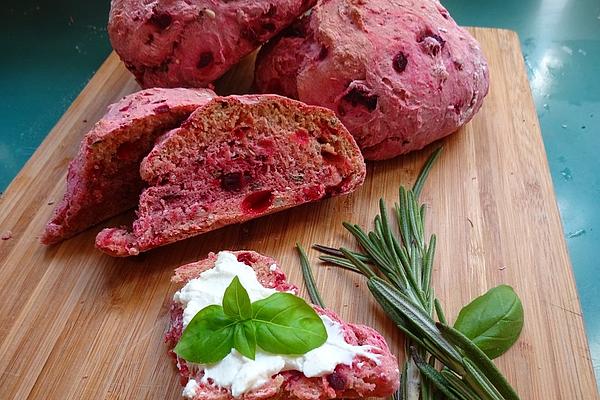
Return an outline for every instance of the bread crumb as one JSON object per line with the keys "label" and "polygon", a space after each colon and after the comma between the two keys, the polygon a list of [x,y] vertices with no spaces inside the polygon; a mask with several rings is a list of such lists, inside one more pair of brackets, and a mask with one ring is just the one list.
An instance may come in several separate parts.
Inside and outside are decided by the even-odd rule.
{"label": "bread crumb", "polygon": [[13,236],[13,234],[11,230],[8,230],[4,232],[0,237],[1,240],[8,240],[12,238]]}
{"label": "bread crumb", "polygon": [[205,8],[203,11],[205,15],[212,19],[214,19],[216,16],[215,12],[212,10],[208,8]]}
{"label": "bread crumb", "polygon": [[321,151],[326,152],[333,155],[337,155],[337,153],[334,147],[329,143],[326,143],[321,146]]}

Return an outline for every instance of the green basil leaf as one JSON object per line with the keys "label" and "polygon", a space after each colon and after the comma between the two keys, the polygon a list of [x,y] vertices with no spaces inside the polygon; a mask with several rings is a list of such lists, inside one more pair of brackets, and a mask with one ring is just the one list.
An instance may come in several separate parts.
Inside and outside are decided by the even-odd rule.
{"label": "green basil leaf", "polygon": [[500,285],[490,290],[483,295],[475,299],[461,310],[453,327],[470,339],[491,359],[498,357],[507,351],[517,340],[522,330],[524,320],[522,303],[517,295],[509,285]]}
{"label": "green basil leaf", "polygon": [[275,293],[267,298],[253,303],[253,318],[256,329],[256,335],[257,345],[267,352],[278,354],[303,354],[324,344],[327,339],[327,333],[323,322],[313,308],[302,299],[289,293]]}
{"label": "green basil leaf", "polygon": [[253,360],[255,359],[256,351],[256,329],[252,321],[246,321],[239,323],[235,326],[234,339],[234,346],[236,350],[246,357]]}
{"label": "green basil leaf", "polygon": [[210,364],[221,360],[229,354],[234,344],[234,335],[236,320],[225,314],[222,307],[217,305],[212,305],[203,309],[196,314],[185,329],[177,345],[175,346],[174,351],[177,355],[187,361],[204,364]]}
{"label": "green basil leaf", "polygon": [[242,285],[238,277],[236,275],[224,293],[224,297],[222,303],[224,312],[228,315],[240,320],[250,319],[252,316],[252,308],[249,296],[246,290]]}

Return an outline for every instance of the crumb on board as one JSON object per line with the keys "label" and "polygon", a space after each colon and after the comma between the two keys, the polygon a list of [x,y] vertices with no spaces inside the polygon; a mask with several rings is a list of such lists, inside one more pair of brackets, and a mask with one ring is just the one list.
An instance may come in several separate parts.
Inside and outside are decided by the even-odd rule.
{"label": "crumb on board", "polygon": [[2,234],[0,237],[1,240],[8,240],[12,238],[13,236],[13,234],[11,230],[8,230],[3,233]]}

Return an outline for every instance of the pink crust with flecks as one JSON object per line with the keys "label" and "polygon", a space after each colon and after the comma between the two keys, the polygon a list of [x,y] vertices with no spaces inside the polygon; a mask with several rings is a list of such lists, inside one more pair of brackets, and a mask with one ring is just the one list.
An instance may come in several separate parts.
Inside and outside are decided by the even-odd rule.
{"label": "pink crust with flecks", "polygon": [[217,95],[209,89],[164,89],[156,88],[136,92],[109,106],[106,113],[83,138],[78,153],[69,166],[66,191],[63,199],[56,208],[53,217],[47,224],[41,239],[42,243],[47,244],[57,243],[93,225],[133,207],[142,189],[142,181],[139,175],[139,162],[152,147],[156,138],[165,132],[177,126],[197,108]]}
{"label": "pink crust with flecks", "polygon": [[164,135],[140,164],[140,175],[148,186],[140,195],[137,217],[130,228],[106,228],[96,237],[96,246],[106,253],[117,256],[129,256],[231,224],[238,223],[326,197],[350,193],[364,182],[366,170],[363,158],[353,138],[330,110],[274,95],[248,95],[217,98],[197,110],[180,127]]}
{"label": "pink crust with flecks", "polygon": [[[351,366],[339,365],[333,373],[322,377],[308,378],[297,371],[287,371],[274,375],[268,383],[241,396],[241,400],[253,400],[279,398],[294,400],[321,400],[339,398],[385,397],[391,395],[399,386],[399,374],[397,360],[390,352],[384,338],[375,330],[367,326],[345,323],[334,312],[314,306],[317,312],[328,317],[342,325],[346,342],[353,345],[370,345],[376,348],[373,352],[380,355],[378,364],[367,358],[358,355]],[[189,379],[193,378],[201,384],[193,400],[229,400],[233,398],[229,390],[200,382],[203,375],[202,370],[196,371],[172,352],[182,333],[182,307],[174,302],[171,306],[171,323],[164,339],[169,347],[169,353],[175,358],[181,377],[181,384],[185,385]],[[239,260],[254,268],[262,285],[280,291],[297,291],[296,287],[287,283],[285,275],[279,268],[275,260],[252,251],[233,252]],[[172,281],[181,285],[196,277],[202,272],[212,268],[217,257],[215,253],[210,253],[207,259],[178,268]],[[269,268],[274,264],[278,267],[273,269]]]}
{"label": "pink crust with flecks", "polygon": [[323,0],[301,21],[289,28],[262,48],[257,61],[255,82],[259,92],[282,94],[308,103],[327,107],[335,111],[342,122],[354,136],[366,159],[386,159],[418,149],[455,131],[470,120],[479,109],[488,90],[489,81],[487,63],[476,40],[464,29],[458,26],[443,6],[436,0]]}
{"label": "pink crust with flecks", "polygon": [[218,78],[241,59],[272,37],[315,4],[317,0],[288,0],[266,1],[245,0],[229,1],[199,0],[184,0],[141,2],[137,0],[112,0],[108,26],[108,31],[112,45],[126,65],[143,87],[204,87]]}

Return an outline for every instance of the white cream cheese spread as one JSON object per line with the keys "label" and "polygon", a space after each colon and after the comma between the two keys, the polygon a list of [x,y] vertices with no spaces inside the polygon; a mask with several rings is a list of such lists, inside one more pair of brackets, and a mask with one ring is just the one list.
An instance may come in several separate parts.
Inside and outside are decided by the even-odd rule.
{"label": "white cream cheese spread", "polygon": [[[270,377],[282,371],[291,370],[301,371],[307,377],[323,376],[332,373],[338,364],[351,365],[357,354],[378,362],[378,355],[371,352],[374,346],[354,346],[345,342],[341,324],[321,314],[328,335],[327,341],[321,346],[303,355],[281,355],[271,354],[257,348],[255,360],[244,357],[234,349],[222,360],[211,365],[190,364],[190,366],[204,369],[203,384],[212,380],[214,385],[231,389],[232,395],[237,398],[248,391],[259,387],[269,381]],[[224,291],[236,275],[250,296],[252,302],[265,298],[277,291],[263,287],[257,279],[255,271],[247,265],[238,261],[233,253],[219,252],[214,268],[204,272],[197,278],[191,280],[174,296],[174,300],[183,305],[183,326],[187,326],[196,313],[207,306],[222,303]],[[198,386],[197,382],[190,379],[184,390],[183,396],[192,398]]]}
{"label": "white cream cheese spread", "polygon": [[183,390],[182,395],[184,397],[189,399],[193,399],[199,386],[196,380],[192,379],[189,379],[186,385]]}

